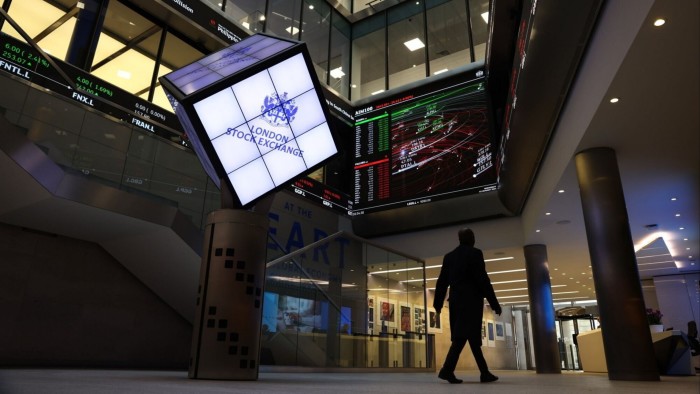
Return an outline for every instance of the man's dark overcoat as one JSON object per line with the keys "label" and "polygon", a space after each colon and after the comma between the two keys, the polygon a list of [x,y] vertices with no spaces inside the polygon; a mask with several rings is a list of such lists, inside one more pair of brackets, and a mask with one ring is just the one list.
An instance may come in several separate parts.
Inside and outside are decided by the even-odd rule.
{"label": "man's dark overcoat", "polygon": [[450,291],[449,300],[449,317],[451,329],[451,340],[460,339],[481,339],[481,328],[483,316],[483,301],[485,297],[493,309],[497,309],[499,305],[486,270],[482,250],[464,244],[462,244],[444,256],[442,268],[437,281],[433,306],[440,313],[449,287]]}

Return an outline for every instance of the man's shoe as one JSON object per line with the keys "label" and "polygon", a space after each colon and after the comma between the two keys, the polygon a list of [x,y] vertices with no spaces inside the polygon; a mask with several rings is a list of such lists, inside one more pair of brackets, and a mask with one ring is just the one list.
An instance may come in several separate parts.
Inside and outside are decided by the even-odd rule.
{"label": "man's shoe", "polygon": [[441,370],[440,371],[438,375],[439,378],[447,381],[451,384],[459,384],[463,382],[463,380],[456,378],[455,374],[450,374],[446,373]]}
{"label": "man's shoe", "polygon": [[481,374],[480,380],[482,383],[486,383],[493,382],[498,380],[498,377],[494,375],[489,372]]}

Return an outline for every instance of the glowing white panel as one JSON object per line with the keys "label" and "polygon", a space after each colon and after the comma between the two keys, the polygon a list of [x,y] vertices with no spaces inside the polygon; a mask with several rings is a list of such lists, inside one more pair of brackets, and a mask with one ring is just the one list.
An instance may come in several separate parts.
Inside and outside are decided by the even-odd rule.
{"label": "glowing white panel", "polygon": [[195,80],[186,85],[187,91],[184,87],[182,90],[187,94],[193,93],[214,83],[221,79],[221,76],[215,73],[209,73],[200,78]]}
{"label": "glowing white panel", "polygon": [[325,115],[322,108],[315,90],[311,90],[306,93],[298,97],[293,100],[294,105],[299,109],[290,123],[295,136],[298,136],[319,125],[326,122]]}
{"label": "glowing white panel", "polygon": [[238,127],[246,122],[231,89],[225,89],[194,104],[195,109],[209,138],[212,139],[223,134],[233,127]]}
{"label": "glowing white panel", "polygon": [[275,186],[262,160],[256,160],[237,170],[229,174],[229,179],[241,203],[244,205],[263,195],[265,193],[275,188]]}
{"label": "glowing white panel", "polygon": [[251,134],[245,125],[234,129],[229,132],[213,140],[212,144],[221,163],[226,173],[228,173],[260,157],[260,152],[256,147]]}
{"label": "glowing white panel", "polygon": [[302,54],[298,54],[269,68],[270,75],[279,93],[286,92],[292,98],[297,96],[313,88],[313,84]]}
{"label": "glowing white panel", "polygon": [[249,123],[250,131],[254,137],[255,143],[262,154],[266,153],[288,143],[295,138],[287,124],[284,114],[279,115],[283,124],[279,125],[273,125],[268,119],[279,119],[276,113],[280,111],[281,107],[276,107],[276,111],[269,112],[260,117],[255,119]]}
{"label": "glowing white panel", "polygon": [[290,180],[297,175],[305,171],[307,168],[302,158],[302,154],[294,141],[293,142],[283,145],[263,156],[266,165],[269,170],[275,185],[280,185]]}
{"label": "glowing white panel", "polygon": [[232,88],[243,111],[244,116],[248,119],[252,119],[261,115],[263,108],[265,102],[270,100],[271,95],[275,95],[275,90],[269,77],[267,70],[265,70],[248,78],[236,84]]}
{"label": "glowing white panel", "polygon": [[288,42],[283,42],[279,41],[261,50],[250,55],[259,59],[264,59],[281,51],[293,45]]}
{"label": "glowing white panel", "polygon": [[249,57],[244,57],[239,59],[235,62],[233,62],[217,71],[218,74],[223,75],[230,75],[243,69],[247,67],[257,61],[256,59]]}
{"label": "glowing white panel", "polygon": [[296,141],[301,151],[307,166],[311,167],[319,163],[337,153],[337,151],[329,128],[327,123],[325,123],[307,132],[296,139]]}

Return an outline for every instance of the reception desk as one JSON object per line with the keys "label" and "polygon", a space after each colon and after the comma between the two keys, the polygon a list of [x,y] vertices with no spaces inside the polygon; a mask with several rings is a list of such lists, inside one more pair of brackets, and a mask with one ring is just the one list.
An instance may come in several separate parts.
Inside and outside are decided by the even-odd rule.
{"label": "reception desk", "polygon": [[[690,348],[686,335],[678,329],[651,334],[656,359],[660,374],[665,375],[695,375]],[[602,329],[598,329],[578,334],[577,339],[582,368],[586,372],[599,372],[608,373],[605,357],[602,335]]]}

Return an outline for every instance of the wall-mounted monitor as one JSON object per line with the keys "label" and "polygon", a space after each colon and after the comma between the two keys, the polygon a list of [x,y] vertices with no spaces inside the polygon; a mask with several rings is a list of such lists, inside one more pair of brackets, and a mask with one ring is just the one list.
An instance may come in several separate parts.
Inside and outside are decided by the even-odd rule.
{"label": "wall-mounted monitor", "polygon": [[424,93],[412,94],[409,90],[400,96],[375,101],[355,110],[355,143],[353,215],[360,215],[383,210],[414,206],[438,200],[496,190],[496,175],[494,167],[494,147],[487,98],[485,77],[477,71],[469,74],[465,81]]}
{"label": "wall-mounted monitor", "polygon": [[228,187],[232,192],[235,206],[247,207],[266,194],[283,186],[302,174],[309,172],[337,153],[336,143],[327,121],[328,111],[305,44],[257,34],[162,77],[161,82],[206,172],[219,187]]}

